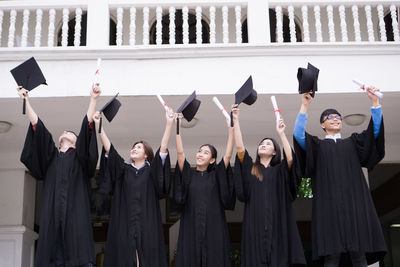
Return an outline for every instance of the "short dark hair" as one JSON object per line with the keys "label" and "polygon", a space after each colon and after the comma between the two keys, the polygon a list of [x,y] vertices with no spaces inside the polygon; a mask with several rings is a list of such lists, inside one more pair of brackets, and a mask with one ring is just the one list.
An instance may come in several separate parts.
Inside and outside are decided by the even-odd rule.
{"label": "short dark hair", "polygon": [[154,157],[154,153],[152,148],[148,142],[140,140],[140,141],[135,142],[132,146],[132,150],[135,146],[135,145],[140,144],[138,143],[143,144],[144,149],[145,153],[147,156],[147,161],[151,163]]}
{"label": "short dark hair", "polygon": [[336,114],[340,116],[342,115],[335,109],[330,108],[325,110],[324,110],[321,115],[320,118],[320,123],[322,124],[324,121],[325,117],[330,115],[332,114]]}
{"label": "short dark hair", "polygon": [[204,144],[199,147],[201,148],[205,146],[209,147],[209,148],[211,152],[211,159],[215,159],[214,163],[208,165],[210,166],[207,167],[207,171],[211,171],[215,169],[217,157],[217,151],[215,147],[213,145],[209,144]]}

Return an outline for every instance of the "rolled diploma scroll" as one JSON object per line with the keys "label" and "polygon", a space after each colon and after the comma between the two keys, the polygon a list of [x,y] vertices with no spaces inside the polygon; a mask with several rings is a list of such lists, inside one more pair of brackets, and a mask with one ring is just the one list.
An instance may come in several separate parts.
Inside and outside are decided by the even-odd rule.
{"label": "rolled diploma scroll", "polygon": [[168,111],[168,106],[161,96],[158,94],[157,93],[157,97],[160,102],[166,111]]}
{"label": "rolled diploma scroll", "polygon": [[213,100],[214,102],[221,111],[224,116],[228,119],[230,120],[230,116],[225,109],[218,99],[217,97],[213,97]]}
{"label": "rolled diploma scroll", "polygon": [[275,96],[271,96],[271,100],[273,107],[277,122],[278,121],[281,119],[280,113],[280,110],[278,108]]}
{"label": "rolled diploma scroll", "polygon": [[[354,79],[352,81],[359,86],[361,87],[359,88],[366,92],[366,90],[368,86],[367,86],[363,83],[358,80]],[[371,92],[375,95],[382,99],[383,97],[383,93],[377,91],[375,92]]]}
{"label": "rolled diploma scroll", "polygon": [[97,61],[97,66],[94,78],[94,84],[99,83],[100,68],[101,64],[101,58],[98,58]]}

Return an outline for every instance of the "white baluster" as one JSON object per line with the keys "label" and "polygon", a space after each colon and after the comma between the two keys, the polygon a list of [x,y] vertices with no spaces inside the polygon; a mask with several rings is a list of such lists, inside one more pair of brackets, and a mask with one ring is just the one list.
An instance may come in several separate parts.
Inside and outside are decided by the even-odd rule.
{"label": "white baluster", "polygon": [[42,21],[42,17],[43,13],[42,9],[37,9],[36,12],[36,18],[35,35],[34,46],[36,47],[40,47],[41,43],[41,36],[42,24],[41,26]]}
{"label": "white baluster", "polygon": [[308,21],[308,9],[306,5],[303,5],[301,11],[302,9],[303,26],[303,30],[304,42],[310,42],[309,24]]}
{"label": "white baluster", "polygon": [[175,33],[176,35],[175,28],[175,14],[176,10],[175,7],[170,7],[169,10],[169,44],[171,45],[175,44]]}
{"label": "white baluster", "polygon": [[215,44],[216,42],[216,27],[215,20],[216,10],[215,6],[211,6],[210,9],[210,44]]}
{"label": "white baluster", "polygon": [[222,27],[223,25],[223,43],[229,43],[229,28],[228,19],[228,15],[229,9],[228,11],[228,6],[223,6],[222,8],[223,22]]}
{"label": "white baluster", "polygon": [[53,47],[54,45],[54,40],[55,22],[55,17],[56,13],[55,9],[50,9],[49,12],[49,18],[48,35],[48,41],[47,43],[48,47]]}
{"label": "white baluster", "polygon": [[149,45],[149,9],[148,7],[144,7],[143,10],[143,44],[145,45]]}
{"label": "white baluster", "polygon": [[16,18],[17,14],[16,10],[11,10],[10,15],[10,24],[9,28],[8,43],[8,47],[12,47],[14,46],[14,42],[15,26]]}
{"label": "white baluster", "polygon": [[395,5],[391,5],[390,7],[392,22],[393,31],[394,41],[399,42],[400,40],[398,25],[397,19],[396,16],[396,7]]}
{"label": "white baluster", "polygon": [[316,38],[317,42],[321,42],[323,41],[322,34],[322,27],[320,17],[320,5],[319,7],[318,5],[314,7],[315,22],[316,32]]}
{"label": "white baluster", "polygon": [[366,5],[365,8],[365,10],[367,22],[368,36],[368,40],[371,42],[375,41],[374,34],[372,18],[371,11],[371,7],[370,5]]}
{"label": "white baluster", "polygon": [[81,8],[77,8],[75,12],[76,13],[75,20],[76,24],[75,22],[74,37],[74,46],[80,46],[81,30],[82,11],[82,9]]}
{"label": "white baluster", "polygon": [[242,32],[241,15],[241,6],[236,6],[235,8],[236,22],[235,27],[236,25],[236,43],[242,43]]}
{"label": "white baluster", "polygon": [[123,33],[123,13],[124,11],[122,7],[118,7],[120,8],[117,8],[117,22],[116,31],[117,29],[116,36],[116,44],[117,46],[121,46],[123,43],[123,37],[122,39]]}
{"label": "white baluster", "polygon": [[188,15],[188,7],[186,6],[182,8],[183,25],[183,44],[187,45],[188,43],[189,45],[189,32]]}
{"label": "white baluster", "polygon": [[335,35],[334,22],[333,13],[333,9],[332,5],[328,5],[327,8],[328,19],[329,37],[330,42],[335,42],[336,40]]}
{"label": "white baluster", "polygon": [[282,13],[282,8],[281,6],[277,6],[275,7],[276,17],[276,29],[277,41],[278,43],[282,43],[284,41],[283,36],[283,30]]}
{"label": "white baluster", "polygon": [[339,8],[340,24],[341,28],[342,42],[348,42],[347,24],[346,22],[345,9],[344,5],[340,5]]}
{"label": "white baluster", "polygon": [[63,47],[66,47],[68,44],[68,29],[69,13],[69,9],[65,8],[63,10],[63,17],[62,34],[62,41],[61,43]]}
{"label": "white baluster", "polygon": [[294,17],[294,8],[291,4],[288,8],[289,20],[290,36],[290,40],[293,44],[294,43],[297,41],[296,38],[296,33]]}
{"label": "white baluster", "polygon": [[352,6],[352,11],[354,23],[354,27],[355,39],[356,42],[361,42],[361,38],[360,25],[358,18],[358,7],[355,5]]}
{"label": "white baluster", "polygon": [[197,6],[196,9],[196,42],[197,44],[201,44],[202,42],[202,22],[201,24],[202,18],[202,8],[199,6]]}
{"label": "white baluster", "polygon": [[2,30],[3,18],[4,14],[3,10],[0,10],[0,46],[1,48],[2,34]]}
{"label": "white baluster", "polygon": [[157,7],[156,10],[156,43],[157,45],[161,45],[162,43],[162,9],[161,7]]}
{"label": "white baluster", "polygon": [[130,10],[130,35],[129,42],[130,46],[134,46],[136,42],[136,9],[135,7],[131,7]]}
{"label": "white baluster", "polygon": [[379,21],[380,33],[381,40],[382,42],[386,42],[387,41],[386,32],[385,24],[384,19],[384,15],[383,11],[384,11],[383,7],[381,4],[377,6],[378,16]]}
{"label": "white baluster", "polygon": [[28,34],[29,26],[28,28],[29,21],[30,11],[26,9],[23,12],[23,21],[22,34],[21,43],[21,47],[26,47],[27,45]]}

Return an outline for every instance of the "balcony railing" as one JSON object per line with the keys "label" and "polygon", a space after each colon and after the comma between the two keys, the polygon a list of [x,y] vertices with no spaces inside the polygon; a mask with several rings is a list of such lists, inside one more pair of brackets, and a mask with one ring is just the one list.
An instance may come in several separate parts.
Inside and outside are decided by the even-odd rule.
{"label": "balcony railing", "polygon": [[74,47],[105,48],[114,46],[142,48],[152,46],[178,47],[199,46],[232,46],[270,45],[275,43],[279,45],[353,43],[400,43],[399,26],[399,14],[400,0],[390,1],[351,1],[337,0],[301,1],[219,0],[215,1],[187,0],[184,4],[159,0],[143,1],[115,0],[103,1],[88,0],[88,4],[80,4],[81,1],[49,2],[0,1],[0,50],[6,48],[40,47],[69,46]]}

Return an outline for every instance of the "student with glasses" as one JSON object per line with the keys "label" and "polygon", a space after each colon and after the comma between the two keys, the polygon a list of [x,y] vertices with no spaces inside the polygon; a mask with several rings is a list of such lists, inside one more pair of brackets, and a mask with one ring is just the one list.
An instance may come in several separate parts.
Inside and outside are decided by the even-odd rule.
{"label": "student with glasses", "polygon": [[302,105],[296,120],[294,131],[294,146],[297,157],[300,175],[312,178],[313,200],[312,235],[313,253],[313,260],[323,261],[325,267],[339,266],[342,262],[351,261],[352,266],[363,267],[381,260],[386,253],[386,247],[381,227],[371,196],[368,186],[361,167],[365,167],[371,170],[384,156],[384,128],[382,114],[382,109],[379,103],[379,98],[371,92],[380,91],[374,87],[369,87],[367,93],[372,105],[371,109],[372,117],[366,130],[360,133],[354,133],[349,137],[343,139],[341,135],[342,125],[342,115],[334,109],[327,109],[321,114],[320,124],[326,135],[324,140],[306,133],[307,111],[312,99],[310,92],[302,94]]}

